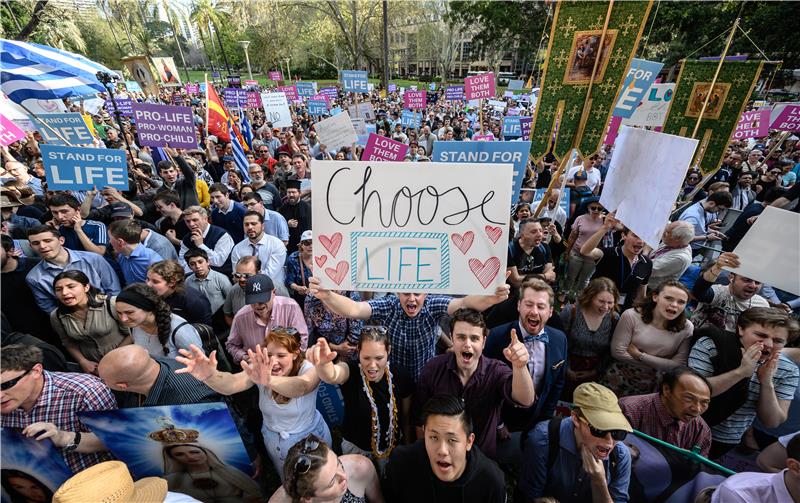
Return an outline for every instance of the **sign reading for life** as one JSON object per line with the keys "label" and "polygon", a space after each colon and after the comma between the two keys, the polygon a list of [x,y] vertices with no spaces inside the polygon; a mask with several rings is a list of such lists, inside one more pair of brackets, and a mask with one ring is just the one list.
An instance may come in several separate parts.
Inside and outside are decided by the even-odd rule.
{"label": "sign reading for life", "polygon": [[370,132],[365,149],[361,157],[361,161],[385,161],[398,162],[403,161],[408,150],[409,146],[405,144]]}
{"label": "sign reading for life", "polygon": [[261,100],[265,113],[266,121],[271,123],[275,127],[279,128],[292,126],[292,122],[291,115],[286,95],[281,92],[273,92],[271,93],[261,93]]}
{"label": "sign reading for life", "polygon": [[743,113],[734,131],[732,138],[736,140],[751,138],[757,138],[769,135],[769,128],[770,110],[762,110],[760,111],[752,111]]}
{"label": "sign reading for life", "polygon": [[340,73],[340,80],[342,84],[344,92],[369,93],[367,71],[343,70]]}
{"label": "sign reading for life", "polygon": [[663,63],[649,61],[641,59],[633,59],[625,79],[612,116],[630,118],[636,110],[637,106],[641,102],[650,86],[654,83],[663,65]]}
{"label": "sign reading for life", "polygon": [[[35,117],[31,117],[37,129],[46,143],[53,145],[67,145],[67,143],[74,145],[89,144],[93,143],[93,136],[79,113],[61,113],[57,114],[40,114]],[[54,129],[58,135],[53,132]]]}
{"label": "sign reading for life", "polygon": [[493,98],[495,95],[495,80],[493,71],[465,78],[465,100],[486,99]]}
{"label": "sign reading for life", "polygon": [[137,103],[132,106],[137,126],[137,135],[142,146],[161,147],[167,146],[177,148],[195,149],[198,145],[197,132],[194,126],[192,108],[186,107],[141,103]]}
{"label": "sign reading for life", "polygon": [[300,81],[295,84],[299,97],[308,98],[316,94],[316,90],[317,86],[316,82],[308,82]]}
{"label": "sign reading for life", "polygon": [[507,255],[508,209],[511,203],[508,187],[511,182],[512,168],[510,164],[486,166],[467,164],[435,163],[425,166],[426,176],[419,176],[420,164],[410,163],[344,161],[317,161],[314,166],[315,185],[321,189],[312,193],[312,217],[314,221],[314,275],[320,279],[323,289],[443,293],[450,294],[484,294],[492,292],[503,283]]}
{"label": "sign reading for life", "polygon": [[109,186],[122,190],[128,190],[128,181],[125,151],[117,149],[105,149],[72,147],[44,144],[40,145],[47,183],[50,190],[85,190]]}

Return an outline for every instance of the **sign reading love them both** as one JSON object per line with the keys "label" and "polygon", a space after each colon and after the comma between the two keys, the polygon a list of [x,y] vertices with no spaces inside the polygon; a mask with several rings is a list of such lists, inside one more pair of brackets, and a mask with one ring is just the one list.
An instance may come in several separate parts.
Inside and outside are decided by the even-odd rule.
{"label": "sign reading love them both", "polygon": [[[456,294],[490,294],[504,281],[507,253],[508,213],[513,166],[509,164],[486,165],[462,163],[431,163],[422,168],[416,163],[401,162],[317,161],[314,167],[317,190],[312,194],[312,214],[315,226],[314,241],[314,275],[319,278],[324,289],[399,292],[422,292]],[[427,171],[424,177],[419,176],[420,169]]]}

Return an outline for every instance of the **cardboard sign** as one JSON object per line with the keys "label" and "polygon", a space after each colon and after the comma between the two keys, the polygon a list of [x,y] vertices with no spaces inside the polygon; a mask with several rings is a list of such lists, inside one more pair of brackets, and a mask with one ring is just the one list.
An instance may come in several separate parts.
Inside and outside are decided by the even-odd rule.
{"label": "cardboard sign", "polygon": [[484,166],[491,171],[495,169],[495,164],[511,164],[513,168],[513,178],[509,180],[511,191],[504,190],[516,200],[526,173],[526,168],[530,147],[530,141],[515,141],[501,142],[473,141],[469,142],[457,141],[435,141],[431,158],[435,162],[458,163],[462,164],[467,163],[492,164],[492,166]]}
{"label": "cardboard sign", "polygon": [[465,78],[465,96],[466,100],[484,99],[494,98],[495,94],[495,80],[493,72],[488,72],[479,75]]}
{"label": "cardboard sign", "polygon": [[646,93],[657,77],[659,72],[663,67],[663,63],[649,61],[641,59],[633,59],[631,63],[613,113],[614,116],[629,118],[634,114],[638,105],[643,99]]}
{"label": "cardboard sign", "polygon": [[375,120],[376,116],[375,115],[374,106],[370,103],[360,103],[355,105],[351,105],[347,108],[352,118],[353,117],[363,118],[364,120],[371,121]]}
{"label": "cardboard sign", "polygon": [[421,128],[421,112],[415,112],[408,110],[403,110],[401,116],[401,124],[403,127],[414,128]]}
{"label": "cardboard sign", "polygon": [[370,132],[366,146],[361,158],[362,161],[382,161],[399,162],[404,160],[410,146],[405,144]]}
{"label": "cardboard sign", "polygon": [[[346,112],[336,115],[319,122],[314,126],[321,143],[327,146],[328,149],[337,150],[343,147],[349,147],[357,141],[356,132],[351,121],[350,115]],[[315,169],[317,164],[315,163]]]}
{"label": "cardboard sign", "polygon": [[187,83],[184,88],[185,88],[185,91],[189,94],[198,94],[200,91],[200,85],[196,84]]}
{"label": "cardboard sign", "polygon": [[524,80],[518,80],[514,79],[516,80],[509,80],[507,88],[510,90],[522,90],[524,86]]}
{"label": "cardboard sign", "polygon": [[299,100],[299,98],[296,87],[293,85],[288,86],[278,86],[276,91],[283,93],[288,101],[295,101]]}
{"label": "cardboard sign", "polygon": [[752,111],[743,113],[732,135],[732,139],[739,140],[750,138],[758,138],[767,136],[769,133],[769,128],[770,110],[762,110],[760,111]]}
{"label": "cardboard sign", "polygon": [[521,137],[520,116],[508,116],[503,119],[503,128],[502,133],[504,138],[514,138]]}
{"label": "cardboard sign", "polygon": [[131,80],[127,80],[129,81],[125,81],[125,85],[126,89],[130,92],[142,92],[142,89],[138,82]]}
{"label": "cardboard sign", "polygon": [[287,100],[287,96],[282,92],[273,92],[271,93],[261,93],[261,99],[265,114],[266,121],[272,123],[273,127],[292,127],[292,121],[291,114]]}
{"label": "cardboard sign", "polygon": [[49,190],[85,190],[108,186],[124,190],[128,190],[128,183],[126,157],[125,151],[117,149],[107,149],[72,147],[44,144],[40,145]]}
{"label": "cardboard sign", "polygon": [[167,146],[177,148],[195,149],[198,145],[197,132],[194,125],[192,109],[188,107],[183,107],[141,103],[135,103],[133,109],[137,127],[137,135],[142,146],[161,147]]}
{"label": "cardboard sign", "polygon": [[526,117],[520,117],[520,126],[521,138],[526,141],[530,140],[530,134],[532,122],[532,117],[524,116]]}
{"label": "cardboard sign", "polygon": [[246,99],[247,97],[246,108],[251,109],[257,109],[262,107],[262,104],[260,94],[257,92],[247,92]]}
{"label": "cardboard sign", "polygon": [[[91,144],[94,138],[79,113],[60,113],[58,114],[42,114],[35,117],[31,117],[37,129],[46,143],[53,145],[67,145],[67,141],[71,145]],[[50,128],[58,132],[64,140],[54,133]],[[43,124],[48,124],[49,128]]]}
{"label": "cardboard sign", "polygon": [[456,86],[448,86],[445,91],[445,99],[448,101],[464,101],[464,85],[458,85]]}
{"label": "cardboard sign", "polygon": [[326,100],[309,100],[307,103],[308,113],[311,115],[328,115],[328,108]]}
{"label": "cardboard sign", "polygon": [[800,295],[800,249],[797,245],[800,240],[800,214],[770,206],[767,206],[750,229],[738,244],[734,251],[739,257],[742,266],[736,269],[724,268],[733,272],[796,295]]}
{"label": "cardboard sign", "polygon": [[622,125],[634,126],[657,127],[663,127],[669,107],[671,101],[673,96],[676,84],[653,84],[643,100],[630,118],[623,118]]}
{"label": "cardboard sign", "polygon": [[367,71],[345,70],[340,71],[340,81],[342,84],[344,92],[367,93],[369,92]]}
{"label": "cardboard sign", "polygon": [[283,72],[277,71],[269,71],[268,74],[268,79],[274,82],[279,82],[283,80],[282,73]]}
{"label": "cardboard sign", "polygon": [[771,128],[775,130],[796,132],[800,131],[800,105],[787,105],[771,125]]}
{"label": "cardboard sign", "polygon": [[13,122],[4,116],[0,115],[0,145],[5,146],[9,145],[21,139],[25,139],[26,133]]}
{"label": "cardboard sign", "polygon": [[314,221],[314,276],[320,278],[323,288],[346,290],[443,293],[452,294],[487,294],[503,283],[507,252],[508,212],[510,197],[507,187],[511,183],[512,167],[507,164],[488,167],[479,165],[434,163],[425,167],[425,176],[420,176],[420,165],[416,163],[317,161],[314,166],[315,186],[321,188],[312,193],[312,217]]}
{"label": "cardboard sign", "polygon": [[316,82],[308,82],[300,81],[295,84],[297,91],[298,96],[302,98],[309,98],[315,94],[316,94]]}
{"label": "cardboard sign", "polygon": [[[122,116],[133,116],[132,106],[133,100],[126,98],[115,98],[116,105],[118,110]],[[105,101],[105,109],[111,114],[115,114],[114,102],[109,99]]]}
{"label": "cardboard sign", "polygon": [[329,100],[336,100],[338,97],[338,88],[336,87],[324,87],[319,90],[319,94],[321,94],[327,96]]}
{"label": "cardboard sign", "polygon": [[404,107],[408,109],[421,109],[426,107],[426,96],[427,92],[423,90],[421,91],[408,91],[404,94],[403,98],[404,102]]}

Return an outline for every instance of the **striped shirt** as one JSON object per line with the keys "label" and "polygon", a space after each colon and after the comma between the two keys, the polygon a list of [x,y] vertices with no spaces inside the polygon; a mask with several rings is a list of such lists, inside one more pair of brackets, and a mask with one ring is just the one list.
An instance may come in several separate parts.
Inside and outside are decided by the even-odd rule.
{"label": "striped shirt", "polygon": [[[728,444],[738,444],[744,433],[750,426],[756,417],[760,386],[756,369],[750,379],[747,398],[743,405],[729,417],[712,428],[712,437],[715,441]],[[794,397],[800,375],[800,369],[785,355],[781,354],[779,359],[777,368],[773,376],[773,383],[777,399],[791,401]],[[714,376],[714,368],[710,360],[718,354],[713,340],[708,337],[701,337],[695,344],[690,353],[688,361],[689,366],[705,377]]]}
{"label": "striped shirt", "polygon": [[[84,220],[82,226],[83,231],[92,243],[98,246],[108,246],[108,237],[105,223],[97,221],[89,220]],[[63,246],[71,250],[86,251],[77,234],[73,227],[68,227],[61,225],[58,230],[64,238],[64,242]]]}
{"label": "striped shirt", "polygon": [[[90,432],[89,428],[81,422],[78,416],[78,412],[113,410],[117,409],[116,401],[109,388],[97,377],[86,374],[43,371],[43,387],[39,397],[30,411],[26,413],[21,407],[2,416],[2,427],[18,429],[22,429],[36,422],[51,422],[60,430],[71,432]],[[98,463],[112,459],[109,452],[86,453],[62,452],[64,459],[71,470],[75,473]]]}
{"label": "striped shirt", "polygon": [[160,364],[160,370],[155,382],[146,397],[140,406],[157,406],[217,402],[222,401],[222,397],[206,385],[189,374],[176,374],[175,371],[184,367],[173,359],[165,358],[153,358]]}

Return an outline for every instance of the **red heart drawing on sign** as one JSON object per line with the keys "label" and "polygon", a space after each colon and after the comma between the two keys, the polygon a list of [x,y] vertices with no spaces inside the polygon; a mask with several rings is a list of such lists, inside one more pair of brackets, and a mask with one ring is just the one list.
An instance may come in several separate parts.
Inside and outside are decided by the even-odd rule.
{"label": "red heart drawing on sign", "polygon": [[[340,261],[335,268],[326,268],[325,272],[328,277],[338,285],[342,282],[349,269],[349,264],[345,261]],[[499,261],[498,263],[498,270],[499,268]]]}
{"label": "red heart drawing on sign", "polygon": [[468,260],[469,268],[484,288],[490,285],[499,272],[500,266],[500,260],[496,257],[490,257],[484,264],[478,259],[472,258]]}
{"label": "red heart drawing on sign", "polygon": [[338,232],[329,237],[324,235],[319,235],[319,240],[323,247],[335,257],[341,245],[342,241],[342,234]]}
{"label": "red heart drawing on sign", "polygon": [[495,244],[502,235],[502,228],[487,225],[485,227],[485,231],[490,240]]}
{"label": "red heart drawing on sign", "polygon": [[451,238],[455,246],[465,255],[472,245],[474,240],[474,234],[472,231],[468,231],[461,235],[455,233],[451,234]]}
{"label": "red heart drawing on sign", "polygon": [[326,256],[328,255],[322,255],[324,256],[320,256],[314,257],[316,263],[318,267],[322,267],[326,262],[328,257]]}

